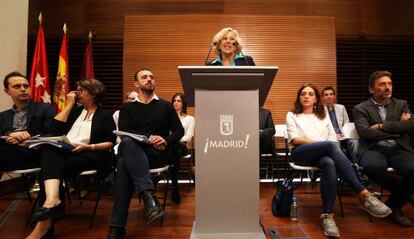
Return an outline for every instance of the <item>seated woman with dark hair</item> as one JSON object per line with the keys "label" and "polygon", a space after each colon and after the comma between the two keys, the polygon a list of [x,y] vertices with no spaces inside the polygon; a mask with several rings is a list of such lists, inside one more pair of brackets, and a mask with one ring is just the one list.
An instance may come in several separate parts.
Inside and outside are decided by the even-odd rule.
{"label": "seated woman with dark hair", "polygon": [[187,104],[184,93],[177,93],[172,97],[171,102],[183,126],[184,130],[184,136],[180,140],[178,147],[179,148],[177,154],[174,156],[173,161],[174,169],[173,167],[172,178],[173,189],[171,197],[172,197],[172,201],[178,204],[182,201],[179,193],[178,182],[178,175],[180,167],[180,163],[179,161],[180,157],[188,154],[189,152],[187,145],[192,139],[194,135],[195,120],[193,116],[187,115]]}
{"label": "seated woman with dark hair", "polygon": [[[67,94],[66,105],[64,109],[56,116],[52,124],[52,131],[54,135],[61,135],[65,134],[74,147],[72,151],[47,145],[41,148],[41,157],[42,177],[46,197],[43,207],[37,209],[32,218],[32,223],[37,223],[35,228],[27,238],[49,238],[53,236],[54,230],[53,219],[59,218],[63,216],[64,206],[59,196],[59,186],[62,180],[66,177],[77,174],[83,171],[97,169],[98,175],[102,177],[106,175],[110,172],[111,159],[112,156],[110,151],[114,144],[116,138],[112,131],[115,130],[115,124],[111,114],[101,108],[101,104],[105,88],[101,82],[95,79],[85,79],[77,82],[77,89]],[[82,105],[77,106],[76,102]]]}
{"label": "seated woman with dark hair", "polygon": [[375,217],[384,218],[390,214],[391,210],[374,196],[359,182],[353,169],[348,159],[341,150],[336,139],[336,135],[328,117],[326,117],[320,95],[316,87],[310,83],[306,83],[298,90],[296,99],[293,109],[287,115],[286,119],[289,141],[293,148],[291,151],[291,156],[295,164],[306,166],[315,166],[319,168],[321,172],[320,192],[322,197],[323,210],[321,216],[324,234],[329,237],[339,237],[339,231],[333,218],[332,210],[335,200],[337,188],[338,177],[337,172],[358,195],[358,201],[361,208],[370,214]]}

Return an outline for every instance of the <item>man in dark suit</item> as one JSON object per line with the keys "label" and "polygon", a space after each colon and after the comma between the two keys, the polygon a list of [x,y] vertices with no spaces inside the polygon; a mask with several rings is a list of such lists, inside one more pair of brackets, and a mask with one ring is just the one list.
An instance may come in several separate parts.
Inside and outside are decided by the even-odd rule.
{"label": "man in dark suit", "polygon": [[12,72],[4,77],[4,92],[12,98],[13,104],[12,108],[0,113],[0,135],[2,139],[0,139],[0,171],[8,171],[12,170],[39,167],[39,159],[35,150],[20,146],[18,145],[36,135],[44,135],[49,132],[50,124],[55,114],[53,107],[49,104],[30,102],[30,92],[29,83],[26,77],[18,72]]}
{"label": "man in dark suit", "polygon": [[[414,121],[412,114],[406,101],[392,98],[392,91],[393,87],[391,78],[392,74],[387,71],[377,71],[372,74],[369,79],[369,90],[373,97],[354,107],[353,113],[356,128],[360,136],[360,163],[369,178],[391,192],[391,194],[386,203],[393,211],[389,218],[395,223],[399,225],[409,227],[414,226],[410,219],[402,214],[401,208],[407,201],[414,205],[414,151],[410,143],[409,134],[414,133]],[[387,167],[393,167],[401,177],[396,178],[387,172]]]}
{"label": "man in dark suit", "polygon": [[259,111],[259,124],[260,134],[259,132],[260,137],[259,141],[260,147],[260,153],[263,154],[268,154],[272,153],[272,155],[275,151],[275,145],[273,135],[274,137],[275,132],[275,128],[271,112],[268,110],[264,108],[260,108]]}

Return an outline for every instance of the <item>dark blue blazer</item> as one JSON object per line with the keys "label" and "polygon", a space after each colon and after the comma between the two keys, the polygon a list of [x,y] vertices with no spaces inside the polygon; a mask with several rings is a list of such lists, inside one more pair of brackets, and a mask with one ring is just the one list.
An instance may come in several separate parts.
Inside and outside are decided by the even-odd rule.
{"label": "dark blue blazer", "polygon": [[[55,115],[55,111],[53,107],[49,104],[41,103],[37,103],[30,101],[28,106],[27,125],[27,130],[30,134],[32,136],[40,134],[41,135],[46,135],[50,133],[51,123]],[[0,135],[2,136],[7,135],[13,131],[13,122],[14,112],[11,108],[7,110],[0,113]]]}

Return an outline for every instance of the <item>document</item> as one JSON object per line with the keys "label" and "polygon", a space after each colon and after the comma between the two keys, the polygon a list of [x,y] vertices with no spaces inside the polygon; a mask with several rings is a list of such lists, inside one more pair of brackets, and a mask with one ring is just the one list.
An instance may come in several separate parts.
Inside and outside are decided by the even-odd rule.
{"label": "document", "polygon": [[121,136],[127,136],[132,138],[140,142],[148,144],[152,144],[150,140],[145,135],[141,135],[128,132],[116,130],[115,130],[112,132],[116,135]]}
{"label": "document", "polygon": [[35,148],[39,146],[44,144],[48,144],[56,147],[61,148],[68,150],[72,150],[75,148],[66,136],[67,135],[63,135],[61,136],[41,137],[33,137],[32,139],[24,141],[23,145],[29,148]]}

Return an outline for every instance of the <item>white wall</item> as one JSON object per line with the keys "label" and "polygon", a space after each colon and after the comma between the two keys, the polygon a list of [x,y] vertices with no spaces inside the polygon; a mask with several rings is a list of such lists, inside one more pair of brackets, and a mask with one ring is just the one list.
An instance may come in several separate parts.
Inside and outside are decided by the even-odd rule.
{"label": "white wall", "polygon": [[0,0],[0,37],[1,41],[0,46],[0,90],[0,112],[10,107],[12,103],[8,95],[4,94],[3,80],[5,75],[10,72],[17,70],[26,75],[27,40],[28,24],[28,0]]}

